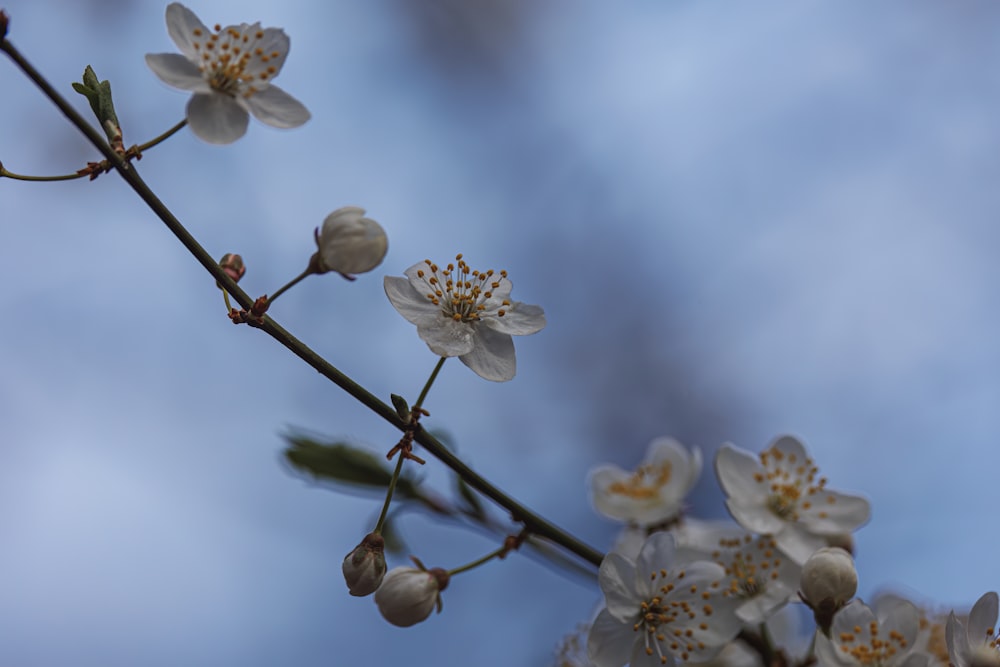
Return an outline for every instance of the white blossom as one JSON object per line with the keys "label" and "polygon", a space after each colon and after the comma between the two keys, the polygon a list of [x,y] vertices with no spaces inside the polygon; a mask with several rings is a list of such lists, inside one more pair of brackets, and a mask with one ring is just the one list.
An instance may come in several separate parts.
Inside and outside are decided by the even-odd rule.
{"label": "white blossom", "polygon": [[387,235],[381,226],[375,221],[365,216],[365,209],[348,205],[336,210],[327,216],[321,228],[316,234],[316,242],[318,247],[317,272],[335,271],[346,276],[370,271],[381,263],[387,251]]}
{"label": "white blossom", "polygon": [[408,627],[427,619],[435,608],[441,609],[440,592],[446,588],[449,578],[447,572],[439,568],[427,570],[410,567],[397,567],[388,572],[374,596],[375,602],[381,614],[389,623],[401,627]]}
{"label": "white blossom", "polygon": [[926,667],[928,655],[912,651],[918,633],[919,619],[917,610],[913,604],[900,598],[882,598],[877,601],[874,609],[857,599],[846,605],[834,617],[829,637],[817,631],[816,640],[816,654],[822,667]]}
{"label": "white blossom", "polygon": [[593,468],[589,475],[592,502],[598,512],[610,518],[646,526],[670,521],[678,516],[683,508],[684,499],[699,478],[702,462],[700,450],[696,447],[690,451],[672,438],[658,438],[651,443],[643,461],[633,473],[612,465],[603,465]]}
{"label": "white blossom", "polygon": [[801,565],[816,550],[826,545],[826,536],[837,536],[853,531],[868,520],[870,513],[869,502],[862,497],[828,490],[826,477],[819,477],[818,469],[801,443],[793,437],[787,436],[777,439],[757,457],[746,451],[727,444],[720,448],[714,463],[720,485],[727,497],[726,504],[732,516],[741,526],[754,533],[774,535],[780,549]]}
{"label": "white blossom", "polygon": [[270,82],[278,74],[288,54],[290,42],[283,30],[276,28],[262,28],[259,23],[207,28],[191,10],[176,2],[167,6],[166,17],[168,33],[182,53],[146,54],[146,63],[160,79],[171,86],[194,93],[187,106],[187,121],[195,135],[209,143],[228,144],[240,138],[246,131],[249,120],[248,112],[264,123],[279,128],[299,127],[311,117],[308,111],[300,102]]}
{"label": "white blossom", "polygon": [[719,540],[717,547],[706,558],[723,566],[725,573],[725,594],[736,602],[735,614],[745,625],[756,628],[795,598],[802,568],[777,548],[775,539],[771,536],[755,536],[744,532],[741,536]]}
{"label": "white blossom", "polygon": [[963,623],[952,611],[948,618],[946,628],[946,639],[948,652],[951,664],[955,667],[997,667],[1000,663],[999,639],[997,634],[998,606],[998,596],[996,592],[988,592],[979,598],[970,612],[967,620]]}
{"label": "white blossom", "polygon": [[607,555],[600,567],[599,582],[605,597],[605,607],[593,622],[588,639],[588,654],[595,667],[619,667],[627,663],[634,667],[673,665],[677,662],[702,662],[712,658],[738,633],[740,626],[733,613],[734,604],[723,595],[725,573],[719,564],[702,561],[680,566],[675,565],[673,537],[664,531],[649,536],[635,562],[613,552]]}
{"label": "white blossom", "polygon": [[449,264],[443,269],[429,260],[415,264],[405,271],[406,278],[387,276],[384,280],[385,291],[391,303],[401,315],[416,326],[420,337],[435,354],[445,357],[457,357],[478,375],[490,381],[506,381],[515,377],[516,367],[515,351],[511,335],[534,334],[546,325],[543,308],[509,300],[512,285],[505,271],[472,271],[459,254],[455,257],[457,264]]}

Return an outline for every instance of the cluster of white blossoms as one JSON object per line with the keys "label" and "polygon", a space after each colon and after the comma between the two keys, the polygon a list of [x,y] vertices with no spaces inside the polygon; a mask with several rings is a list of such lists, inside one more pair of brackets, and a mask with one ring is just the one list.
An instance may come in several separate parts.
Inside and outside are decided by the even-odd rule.
{"label": "cluster of white blossoms", "polygon": [[[595,511],[625,525],[615,547],[601,562],[598,578],[604,599],[580,641],[578,634],[564,644],[561,664],[597,667],[641,667],[687,663],[734,667],[932,667],[1000,667],[997,592],[984,593],[967,616],[936,616],[899,596],[883,595],[870,606],[855,597],[859,580],[851,551],[853,532],[868,521],[871,507],[864,497],[832,490],[799,439],[784,435],[756,455],[726,443],[716,452],[714,467],[732,522],[705,522],[685,516],[685,500],[702,474],[702,453],[668,438],[653,440],[639,468],[629,472],[611,464],[593,468],[588,480]],[[148,65],[166,84],[192,92],[185,120],[197,137],[212,143],[229,144],[244,135],[251,115],[280,129],[300,126],[311,117],[305,106],[273,84],[288,55],[290,42],[283,30],[254,24],[206,27],[191,10],[176,2],[165,10],[168,33],[182,53],[146,55]],[[512,336],[535,334],[547,324],[542,308],[511,300],[512,283],[505,272],[471,270],[461,254],[443,267],[427,259],[408,268],[404,277],[384,277],[384,290],[392,306],[410,323],[435,355],[458,358],[479,376],[497,383],[513,379],[517,368]],[[402,628],[422,622],[442,606],[441,595],[454,575],[507,553],[508,547],[453,571],[418,565],[387,570],[380,522],[343,560],[342,571],[351,596],[372,596],[384,619]],[[329,215],[315,235],[317,249],[305,273],[278,291],[271,299],[310,273],[337,272],[348,278],[374,269],[385,257],[388,245],[384,230],[359,207],[342,207]],[[793,603],[810,610],[816,629],[809,648],[791,656],[792,644],[777,643]],[[227,254],[219,265],[236,281],[246,272],[240,256]],[[392,498],[391,484],[382,517]]]}
{"label": "cluster of white blossoms", "polygon": [[[696,482],[701,469],[701,454],[664,437],[653,442],[643,462],[631,473],[609,465],[595,467],[588,478],[593,505],[600,514],[625,523],[619,540],[600,568],[599,580],[605,602],[590,624],[585,658],[580,651],[560,653],[560,664],[587,667],[653,666],[686,663],[733,667],[805,666],[813,662],[829,667],[1000,667],[997,632],[998,598],[994,592],[983,596],[965,622],[952,613],[946,622],[898,596],[881,595],[871,607],[854,597],[859,583],[851,553],[852,533],[869,520],[870,507],[866,498],[833,490],[798,438],[780,436],[757,456],[728,444],[720,447],[713,464],[733,522],[708,522],[684,516],[684,498]],[[785,627],[784,610],[794,612],[794,606],[805,607],[815,620],[815,635],[804,652],[776,628]]]}

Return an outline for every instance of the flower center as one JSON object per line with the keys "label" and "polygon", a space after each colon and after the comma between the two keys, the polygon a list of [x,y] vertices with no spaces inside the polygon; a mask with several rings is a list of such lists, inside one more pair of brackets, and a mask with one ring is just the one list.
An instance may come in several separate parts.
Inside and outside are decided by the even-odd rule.
{"label": "flower center", "polygon": [[704,620],[714,612],[708,601],[711,596],[707,590],[703,591],[697,584],[690,585],[682,581],[686,574],[682,569],[673,574],[660,570],[650,574],[657,592],[653,597],[640,603],[638,620],[633,626],[633,632],[642,632],[646,656],[657,656],[661,665],[670,662],[668,653],[687,661],[696,652],[706,649],[705,643],[695,637],[695,628],[705,632],[709,626]]}
{"label": "flower center", "polygon": [[719,541],[720,549],[713,552],[711,558],[724,568],[726,575],[729,579],[727,594],[741,598],[753,598],[765,591],[769,582],[780,578],[780,570],[783,563],[775,541],[770,537],[759,537],[755,542],[752,536],[748,535],[742,538],[724,539]]}
{"label": "flower center", "polygon": [[[767,505],[771,512],[783,520],[798,521],[800,510],[809,510],[812,506],[812,497],[823,491],[827,482],[826,478],[817,478],[818,469],[810,458],[800,462],[795,454],[786,454],[774,447],[760,453],[760,459],[765,468],[765,473],[757,473],[755,478],[758,483],[767,484],[769,489]],[[824,517],[825,513],[821,512],[819,516]]]}
{"label": "flower center", "polygon": [[649,464],[641,466],[626,480],[620,480],[611,484],[607,489],[612,493],[639,500],[645,500],[657,498],[661,489],[669,483],[672,471],[671,463],[669,461],[658,464]]}
{"label": "flower center", "polygon": [[497,303],[489,303],[494,297],[493,291],[500,287],[500,279],[507,278],[507,272],[502,270],[497,274],[491,269],[484,272],[473,270],[464,262],[462,253],[456,255],[456,264],[449,263],[443,270],[429,260],[424,260],[428,270],[419,269],[416,276],[424,282],[428,290],[425,294],[426,298],[441,309],[442,315],[459,322],[472,323],[486,316],[503,317],[512,303],[506,298]]}
{"label": "flower center", "polygon": [[224,31],[220,25],[216,24],[213,32],[206,36],[201,28],[194,28],[192,42],[194,49],[201,54],[200,70],[213,90],[234,97],[238,95],[248,97],[267,85],[268,80],[277,74],[279,68],[270,62],[279,60],[282,53],[277,50],[266,52],[259,45],[266,33],[257,26],[228,27]]}
{"label": "flower center", "polygon": [[877,621],[870,621],[868,629],[868,642],[862,636],[862,628],[858,626],[854,627],[852,632],[843,632],[836,638],[841,652],[847,654],[866,667],[881,667],[887,664],[898,653],[905,651],[908,647],[907,641],[903,635],[894,630],[888,632],[888,636],[884,639],[879,636],[879,625]]}

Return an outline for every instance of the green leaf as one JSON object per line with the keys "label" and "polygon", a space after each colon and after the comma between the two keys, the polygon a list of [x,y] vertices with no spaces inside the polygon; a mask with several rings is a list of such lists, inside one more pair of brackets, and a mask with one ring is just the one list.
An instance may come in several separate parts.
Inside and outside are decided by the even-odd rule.
{"label": "green leaf", "polygon": [[72,86],[74,90],[87,98],[92,110],[108,137],[109,141],[120,140],[121,129],[114,108],[110,84],[108,80],[100,81],[91,66],[88,65],[83,73],[82,84],[73,82]]}
{"label": "green leaf", "polygon": [[[321,443],[309,437],[295,434],[284,436],[289,445],[284,454],[287,461],[297,470],[307,474],[315,479],[335,482],[369,488],[387,488],[393,473],[383,457],[368,450],[341,442]],[[404,474],[397,482],[396,493],[403,497],[410,498],[419,497],[414,481]]]}

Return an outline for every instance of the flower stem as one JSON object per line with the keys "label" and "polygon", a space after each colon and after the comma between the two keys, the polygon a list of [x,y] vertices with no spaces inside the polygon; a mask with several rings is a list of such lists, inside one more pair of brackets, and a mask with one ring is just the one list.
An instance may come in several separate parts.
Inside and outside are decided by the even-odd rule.
{"label": "flower stem", "polygon": [[412,407],[415,411],[419,411],[416,409],[422,408],[423,402],[443,365],[447,358],[448,357],[441,357],[438,361],[424,386],[421,391],[416,402]]}
{"label": "flower stem", "polygon": [[75,180],[89,175],[85,173],[76,173],[53,176],[34,176],[18,174],[10,171],[0,165],[0,178],[8,178],[15,180],[34,182],[43,182],[62,181]]}
{"label": "flower stem", "polygon": [[[69,174],[53,176],[36,176],[17,174],[6,169],[0,163],[0,178],[8,178],[15,180],[34,182],[49,182],[74,180],[85,177],[91,177],[93,173],[83,170]],[[188,124],[185,118],[158,137],[128,150],[127,156],[130,157],[134,154],[139,154],[167,139]]]}
{"label": "flower stem", "polygon": [[[389,509],[395,488],[402,469],[403,463],[407,457],[404,452],[399,452],[397,462],[387,490],[385,501],[373,533],[380,534]],[[447,357],[441,357],[437,363],[421,391],[417,401],[411,409],[411,432],[406,437],[412,437],[412,431],[421,413],[422,404],[435,380]],[[310,275],[308,270],[299,280],[306,275]]]}
{"label": "flower stem", "polygon": [[372,532],[380,535],[390,506],[392,497],[406,457],[401,454],[397,457],[397,462],[391,479],[388,487],[385,501],[376,525]]}
{"label": "flower stem", "polygon": [[501,547],[480,558],[459,567],[449,570],[448,571],[449,577],[475,568],[495,558],[500,557],[509,552],[508,546],[501,546]]}
{"label": "flower stem", "polygon": [[[218,261],[208,253],[149,187],[133,168],[111,149],[104,139],[51,85],[21,54],[6,38],[0,38],[0,48],[89,141],[108,159],[123,179],[161,220],[205,270],[247,311],[253,306],[254,300],[218,265]],[[519,522],[535,536],[547,539],[596,567],[603,561],[604,554],[581,541],[513,499],[473,470],[426,430],[421,429],[414,436],[414,440],[463,479],[468,485],[508,511],[514,521]],[[405,433],[409,425],[400,418],[394,409],[335,367],[268,316],[264,316],[261,322],[253,325],[274,339],[300,359],[395,428]]]}
{"label": "flower stem", "polygon": [[163,133],[147,142],[139,145],[133,149],[140,153],[161,143],[179,131],[187,125],[187,119],[185,118]]}
{"label": "flower stem", "polygon": [[269,305],[283,293],[295,285],[314,272],[310,266],[298,276],[280,288],[272,295],[267,299],[268,305]]}

